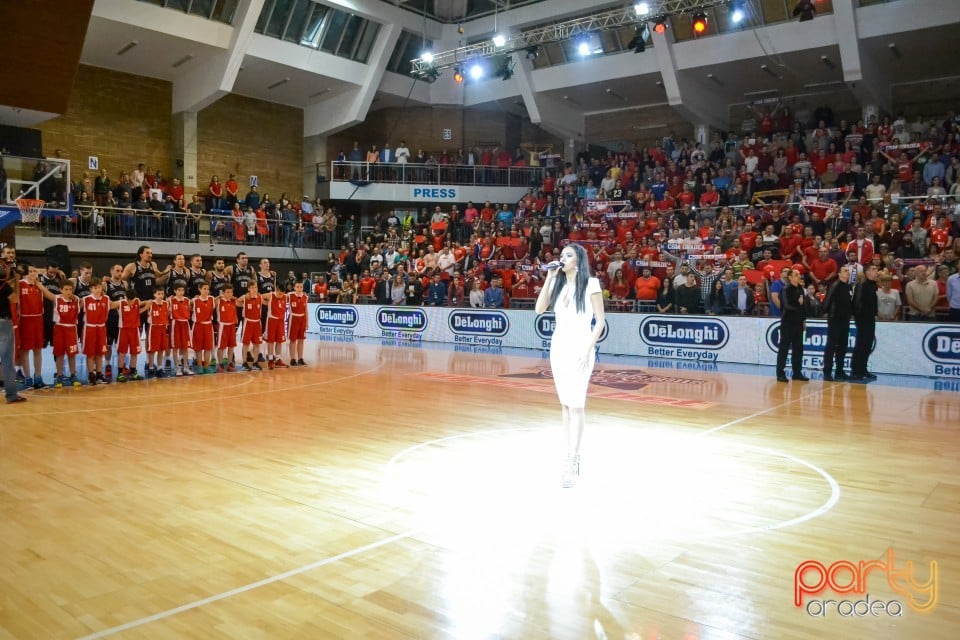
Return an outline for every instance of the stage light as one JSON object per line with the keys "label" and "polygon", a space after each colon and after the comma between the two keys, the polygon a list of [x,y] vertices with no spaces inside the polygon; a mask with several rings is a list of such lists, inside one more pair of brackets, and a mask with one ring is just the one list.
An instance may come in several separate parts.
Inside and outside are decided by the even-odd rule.
{"label": "stage light", "polygon": [[503,54],[494,59],[494,76],[500,78],[505,81],[509,80],[514,75],[514,61],[512,55],[508,54]]}
{"label": "stage light", "polygon": [[734,24],[740,24],[746,16],[743,4],[739,1],[736,1],[731,4],[730,11],[730,21]]}
{"label": "stage light", "polygon": [[632,49],[636,53],[641,53],[645,51],[645,42],[648,35],[648,31],[646,25],[636,28],[635,34],[627,46],[628,49]]}
{"label": "stage light", "polygon": [[654,26],[653,28],[654,32],[661,35],[665,34],[667,27],[666,17],[662,16],[657,18],[654,22]]}
{"label": "stage light", "polygon": [[434,55],[430,51],[426,51],[421,54],[421,59],[424,63],[428,64],[432,64],[434,60]]}
{"label": "stage light", "polygon": [[484,76],[484,70],[482,65],[478,63],[475,63],[470,66],[469,72],[470,76],[473,80],[478,80]]}
{"label": "stage light", "polygon": [[458,85],[463,83],[464,79],[461,69],[459,66],[455,66],[454,71],[453,79]]}
{"label": "stage light", "polygon": [[707,14],[701,11],[694,14],[692,18],[692,29],[696,35],[701,35],[706,31],[707,25]]}
{"label": "stage light", "polygon": [[538,57],[540,50],[539,46],[533,45],[526,48],[526,58],[531,61],[535,60]]}
{"label": "stage light", "polygon": [[506,43],[506,37],[501,34],[497,34],[492,38],[493,44],[497,47],[503,47]]}
{"label": "stage light", "polygon": [[585,57],[590,55],[590,44],[586,41],[582,41],[578,44],[577,49],[579,55]]}
{"label": "stage light", "polygon": [[634,7],[635,13],[639,16],[647,16],[650,12],[650,8],[648,2],[637,2]]}

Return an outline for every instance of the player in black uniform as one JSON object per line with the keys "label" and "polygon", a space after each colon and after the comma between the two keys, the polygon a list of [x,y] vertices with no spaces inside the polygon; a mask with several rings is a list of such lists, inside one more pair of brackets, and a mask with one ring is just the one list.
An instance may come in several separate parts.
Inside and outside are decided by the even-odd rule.
{"label": "player in black uniform", "polygon": [[[39,274],[39,279],[42,285],[55,296],[60,295],[63,275],[57,262],[49,261],[45,273]],[[44,297],[44,347],[52,345],[53,339],[53,328],[54,324],[53,315],[53,310],[54,302]]]}
{"label": "player in black uniform", "polygon": [[[119,335],[119,310],[112,307],[108,312],[106,325],[107,343],[106,363],[104,369],[104,377],[108,380],[112,380],[112,360],[114,347],[117,343]],[[105,285],[104,292],[111,302],[126,300],[126,283],[122,280],[123,266],[115,263],[110,270],[110,277],[103,281]]]}
{"label": "player in black uniform", "polygon": [[[255,281],[255,270],[248,262],[248,255],[244,252],[238,252],[235,264],[225,270],[233,287],[234,292],[247,292],[249,283]],[[253,360],[248,351],[245,356],[245,360]],[[242,324],[238,329],[242,332]],[[241,314],[241,323],[243,321]]]}

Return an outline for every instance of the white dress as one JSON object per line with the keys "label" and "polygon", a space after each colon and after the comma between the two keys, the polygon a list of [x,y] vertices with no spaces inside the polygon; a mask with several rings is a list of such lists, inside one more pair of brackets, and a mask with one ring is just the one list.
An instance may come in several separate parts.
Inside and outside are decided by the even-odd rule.
{"label": "white dress", "polygon": [[572,408],[584,408],[586,394],[595,361],[595,353],[591,349],[588,366],[580,368],[580,358],[590,343],[592,331],[591,324],[594,316],[591,298],[593,294],[602,292],[598,279],[590,277],[586,289],[585,309],[583,313],[578,313],[574,299],[574,285],[565,284],[554,308],[556,326],[551,339],[550,360],[553,378],[559,399],[562,404]]}

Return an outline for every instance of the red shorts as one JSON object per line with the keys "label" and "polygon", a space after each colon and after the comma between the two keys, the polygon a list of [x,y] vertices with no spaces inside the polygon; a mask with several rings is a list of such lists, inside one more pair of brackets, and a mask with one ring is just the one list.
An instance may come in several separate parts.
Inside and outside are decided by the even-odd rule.
{"label": "red shorts", "polygon": [[170,344],[173,349],[185,349],[190,348],[191,344],[190,337],[190,328],[188,320],[173,320],[171,327],[171,339]]}
{"label": "red shorts", "polygon": [[245,320],[243,327],[241,340],[242,344],[261,344],[262,340],[261,335],[261,325],[259,320]]}
{"label": "red shorts", "polygon": [[133,327],[123,327],[119,329],[118,342],[118,354],[127,354],[136,355],[141,352],[141,345],[139,328]]}
{"label": "red shorts", "polygon": [[237,324],[221,324],[219,327],[217,345],[217,349],[231,349],[237,346]]}
{"label": "red shorts", "polygon": [[106,329],[105,325],[84,325],[83,336],[83,354],[88,357],[95,357],[103,355],[107,353]]}
{"label": "red shorts", "polygon": [[284,320],[270,317],[268,317],[266,325],[266,337],[265,339],[267,343],[283,343],[285,340],[285,333]]}
{"label": "red shorts", "polygon": [[43,316],[38,314],[37,316],[21,316],[19,323],[19,350],[23,351],[38,350],[43,348],[44,339]]}
{"label": "red shorts", "polygon": [[76,325],[71,325],[55,324],[53,330],[53,353],[55,357],[60,357],[64,355],[75,356],[78,352],[78,334]]}
{"label": "red shorts", "polygon": [[289,338],[291,341],[298,340],[304,340],[307,326],[306,315],[291,315],[289,327]]}
{"label": "red shorts", "polygon": [[166,351],[169,347],[168,335],[167,330],[167,325],[150,325],[147,330],[147,353],[156,353]]}
{"label": "red shorts", "polygon": [[214,343],[214,333],[212,323],[205,323],[197,322],[194,326],[192,335],[193,347],[195,351],[208,350],[212,350]]}

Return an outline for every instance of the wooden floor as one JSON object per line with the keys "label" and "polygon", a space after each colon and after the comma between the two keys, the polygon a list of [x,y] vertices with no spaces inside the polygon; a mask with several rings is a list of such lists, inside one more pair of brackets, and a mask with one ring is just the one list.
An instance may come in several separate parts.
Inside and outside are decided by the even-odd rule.
{"label": "wooden floor", "polygon": [[[561,490],[559,413],[545,359],[368,343],[310,342],[309,368],[30,393],[30,402],[0,408],[0,638],[260,638],[751,639],[951,639],[960,637],[960,393],[883,385],[776,383],[771,370],[731,374],[623,364],[604,358],[592,384],[580,485]],[[911,560],[919,583],[937,562],[936,606],[925,614],[909,607],[935,597],[918,591],[896,593],[879,570],[864,581],[871,600],[886,603],[879,615],[851,616],[841,603],[819,617],[816,601],[864,600],[860,593],[806,595],[801,609],[794,605],[794,573],[800,563],[886,559],[892,548],[898,569]],[[850,584],[849,570],[839,570],[833,585]]]}

